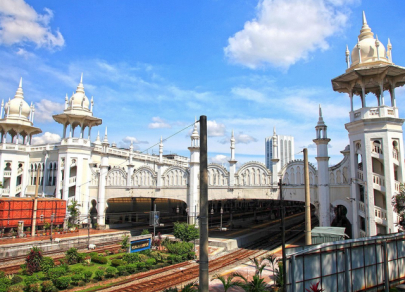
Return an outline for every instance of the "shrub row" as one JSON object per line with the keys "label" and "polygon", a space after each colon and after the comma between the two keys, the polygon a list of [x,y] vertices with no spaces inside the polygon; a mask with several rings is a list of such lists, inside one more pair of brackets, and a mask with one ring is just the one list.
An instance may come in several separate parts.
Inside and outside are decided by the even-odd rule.
{"label": "shrub row", "polygon": [[103,264],[107,264],[108,261],[107,258],[99,256],[93,256],[92,258],[91,256],[91,261],[95,263]]}

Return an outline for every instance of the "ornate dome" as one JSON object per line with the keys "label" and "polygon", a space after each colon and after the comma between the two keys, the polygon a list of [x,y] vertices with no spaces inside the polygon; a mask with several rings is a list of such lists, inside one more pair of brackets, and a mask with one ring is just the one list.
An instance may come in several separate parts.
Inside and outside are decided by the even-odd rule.
{"label": "ornate dome", "polygon": [[[24,99],[22,85],[22,78],[21,78],[19,86],[13,99],[8,101],[5,106],[5,112],[7,113],[7,117],[16,117],[16,118],[20,117],[28,119],[30,114],[31,109],[27,102]],[[21,117],[20,114],[20,106],[21,108]]]}
{"label": "ornate dome", "polygon": [[85,94],[84,88],[83,85],[83,75],[82,73],[81,79],[79,85],[78,85],[75,93],[71,96],[69,104],[69,107],[74,108],[83,108],[88,109],[89,107],[89,100]]}
{"label": "ornate dome", "polygon": [[[374,35],[367,23],[364,11],[363,13],[363,25],[360,31],[360,34],[358,38],[358,43],[354,47],[351,53],[352,66],[361,63],[366,63],[380,61],[385,62],[389,62],[386,56],[387,56],[385,48],[380,41],[372,36]],[[359,62],[359,50],[361,57],[361,62]]]}

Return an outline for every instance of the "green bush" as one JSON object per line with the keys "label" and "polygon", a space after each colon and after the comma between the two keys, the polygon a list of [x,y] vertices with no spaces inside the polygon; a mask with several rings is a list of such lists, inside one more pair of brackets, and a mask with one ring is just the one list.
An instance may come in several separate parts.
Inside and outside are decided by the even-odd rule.
{"label": "green bush", "polygon": [[42,291],[45,292],[53,292],[55,289],[55,287],[52,281],[49,280],[47,281],[42,282]]}
{"label": "green bush", "polygon": [[23,282],[23,278],[18,275],[14,275],[12,279],[11,280],[12,285],[17,284]]}
{"label": "green bush", "polygon": [[34,282],[36,283],[33,283],[27,286],[26,289],[27,292],[41,292],[41,284],[38,282]]}
{"label": "green bush", "polygon": [[61,277],[66,274],[66,271],[64,267],[59,266],[59,267],[52,268],[48,270],[47,274],[47,278],[51,280],[55,283],[55,280],[60,277]]}
{"label": "green bush", "polygon": [[123,272],[127,272],[127,267],[125,266],[117,266],[117,270],[119,275],[121,276],[125,273]]}
{"label": "green bush", "polygon": [[173,235],[177,238],[184,242],[186,242],[199,238],[199,232],[197,228],[194,227],[196,226],[192,224],[182,223],[177,222],[175,223],[174,224]]}
{"label": "green bush", "polygon": [[62,290],[68,288],[71,282],[71,278],[69,277],[61,277],[55,280],[55,285],[58,289]]}
{"label": "green bush", "polygon": [[141,262],[137,264],[137,266],[138,270],[142,270],[146,268],[146,266],[145,262]]}
{"label": "green bush", "polygon": [[24,292],[25,286],[22,284],[18,284],[20,285],[16,285],[10,286],[7,291],[8,292]]}
{"label": "green bush", "polygon": [[24,279],[24,282],[26,286],[30,286],[28,285],[38,282],[39,280],[36,275],[32,275],[34,276],[29,276]]}
{"label": "green bush", "polygon": [[40,267],[42,260],[43,256],[42,255],[42,251],[37,247],[33,247],[28,254],[26,258],[26,272],[30,275],[31,275],[35,272],[37,272],[41,270],[41,267]]}
{"label": "green bush", "polygon": [[172,254],[176,255],[180,255],[187,254],[193,251],[194,246],[193,243],[185,242],[168,242],[166,245],[167,250]]}
{"label": "green bush", "polygon": [[53,268],[54,266],[54,260],[52,258],[48,257],[44,257],[43,256],[42,261],[40,265],[41,269],[44,273],[47,273],[49,269]]}
{"label": "green bush", "polygon": [[127,265],[126,266],[126,270],[129,274],[133,274],[136,273],[136,272],[138,268],[138,264],[129,264]]}
{"label": "green bush", "polygon": [[92,276],[93,276],[93,272],[91,271],[84,271],[84,278],[85,282],[89,282]]}
{"label": "green bush", "polygon": [[82,280],[78,282],[78,286],[80,286],[81,287],[86,285],[86,283]]}
{"label": "green bush", "polygon": [[73,275],[72,275],[71,279],[71,283],[74,285],[78,285],[78,282],[83,280],[84,279],[84,275],[82,273],[78,273]]}
{"label": "green bush", "polygon": [[90,257],[97,256],[98,256],[98,253],[96,252],[90,252],[89,255]]}
{"label": "green bush", "polygon": [[6,277],[4,271],[0,271],[0,279],[3,278],[5,278]]}
{"label": "green bush", "polygon": [[103,264],[107,264],[108,261],[107,258],[99,256],[95,256],[91,258],[91,261],[95,263]]}
{"label": "green bush", "polygon": [[11,285],[12,284],[10,279],[6,278],[0,278],[0,291],[5,292],[6,292]]}
{"label": "green bush", "polygon": [[124,265],[124,261],[119,259],[115,259],[111,261],[111,266],[116,267]]}
{"label": "green bush", "polygon": [[142,233],[140,234],[143,235],[149,235],[150,233],[147,229],[143,229]]}
{"label": "green bush", "polygon": [[140,257],[139,254],[135,253],[130,253],[123,255],[122,260],[128,263],[128,264],[138,262],[140,261]]}
{"label": "green bush", "polygon": [[76,248],[73,247],[66,251],[65,256],[66,254],[67,263],[70,265],[82,262],[84,260],[85,254],[82,254],[78,252]]}
{"label": "green bush", "polygon": [[151,250],[149,249],[145,250],[144,250],[138,253],[141,255],[146,255],[148,257],[152,256],[151,255]]}
{"label": "green bush", "polygon": [[161,252],[155,252],[155,251],[151,253],[150,256],[150,257],[154,259],[158,262],[164,261],[162,260],[164,259],[163,256]]}
{"label": "green bush", "polygon": [[117,269],[113,267],[109,267],[105,270],[105,274],[106,278],[111,278],[115,276],[117,272]]}
{"label": "green bush", "polygon": [[95,273],[94,278],[98,280],[102,280],[104,277],[105,272],[102,270],[97,270]]}
{"label": "green bush", "polygon": [[154,265],[156,264],[156,260],[154,258],[151,258],[147,259],[145,263],[146,265],[146,267],[150,268]]}
{"label": "green bush", "polygon": [[79,274],[84,272],[84,268],[82,267],[79,267],[71,269],[71,273],[75,274]]}

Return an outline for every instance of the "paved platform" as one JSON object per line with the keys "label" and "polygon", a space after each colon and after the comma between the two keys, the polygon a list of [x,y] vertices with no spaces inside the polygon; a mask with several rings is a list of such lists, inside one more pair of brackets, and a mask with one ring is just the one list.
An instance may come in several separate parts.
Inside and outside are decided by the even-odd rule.
{"label": "paved platform", "polygon": [[[0,245],[7,245],[15,243],[26,243],[38,241],[46,241],[50,242],[50,235],[47,235],[43,236],[28,237],[20,238],[0,238]],[[58,238],[68,238],[72,237],[73,238],[81,236],[87,236],[88,234],[88,230],[86,229],[79,229],[79,232],[75,232],[62,234],[55,234],[53,235],[53,239]],[[122,232],[122,230],[115,229],[101,230],[90,229],[90,235],[94,235],[107,234],[115,232]]]}

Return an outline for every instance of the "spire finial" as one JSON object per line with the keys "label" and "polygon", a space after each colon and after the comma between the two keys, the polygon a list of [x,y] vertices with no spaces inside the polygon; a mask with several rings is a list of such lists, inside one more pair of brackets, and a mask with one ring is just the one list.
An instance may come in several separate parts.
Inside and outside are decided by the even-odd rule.
{"label": "spire finial", "polygon": [[82,71],[81,76],[80,83],[83,83],[83,73]]}
{"label": "spire finial", "polygon": [[105,129],[105,136],[107,136],[107,126]]}
{"label": "spire finial", "polygon": [[365,16],[365,11],[363,11],[363,17],[362,15],[363,25],[367,24],[366,15]]}
{"label": "spire finial", "polygon": [[77,85],[76,93],[79,92],[80,92],[84,93],[83,78],[83,74],[82,72],[80,82],[78,86]]}
{"label": "spire finial", "polygon": [[276,127],[274,125],[273,130],[273,135],[276,135]]}
{"label": "spire finial", "polygon": [[19,88],[22,88],[22,76],[20,79]]}
{"label": "spire finial", "polygon": [[22,76],[20,79],[19,86],[17,90],[14,98],[22,98],[22,99],[24,98],[23,94],[22,83]]}
{"label": "spire finial", "polygon": [[321,104],[319,104],[319,117],[322,117],[322,111]]}

